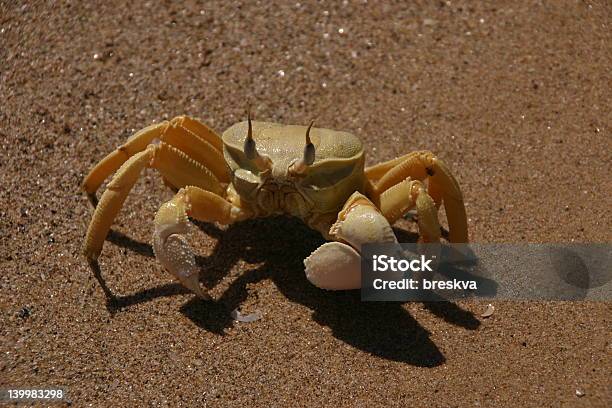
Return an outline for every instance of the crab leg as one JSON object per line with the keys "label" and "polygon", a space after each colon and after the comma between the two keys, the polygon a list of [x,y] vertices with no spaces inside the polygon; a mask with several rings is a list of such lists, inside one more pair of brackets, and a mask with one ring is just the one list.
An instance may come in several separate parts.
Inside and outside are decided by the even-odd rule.
{"label": "crab leg", "polygon": [[423,183],[417,180],[406,179],[383,192],[380,197],[380,210],[387,220],[392,224],[401,217],[408,211],[416,206],[418,217],[419,229],[422,238],[424,242],[439,242],[441,231],[437,215],[437,208],[436,204],[432,198],[427,192]]}
{"label": "crab leg", "polygon": [[199,283],[198,270],[196,266],[194,254],[184,235],[188,233],[191,225],[188,217],[207,222],[218,222],[222,224],[229,224],[248,217],[247,212],[233,205],[221,197],[210,192],[194,186],[189,186],[180,190],[172,199],[161,206],[155,217],[155,229],[153,239],[153,246],[156,257],[163,266],[172,274],[187,288],[201,298],[209,299],[208,295],[201,287]]}
{"label": "crab leg", "polygon": [[360,256],[361,246],[365,243],[398,243],[395,235],[389,223],[372,202],[359,192],[355,192],[347,201],[338,216],[337,220],[329,230],[329,235],[337,241],[329,242],[322,245],[304,260],[306,276],[309,281],[319,288],[330,290],[341,290],[356,289],[361,287],[361,260]]}
{"label": "crab leg", "polygon": [[101,160],[90,172],[83,181],[82,188],[95,208],[97,204],[96,192],[105,179],[111,174],[115,172],[132,156],[145,150],[149,144],[158,139],[183,151],[190,157],[208,168],[221,183],[229,183],[229,174],[222,155],[222,145],[221,138],[212,130],[200,122],[187,116],[180,116],[171,120],[147,127],[139,131],[132,136],[121,146]]}
{"label": "crab leg", "polygon": [[388,161],[371,166],[365,169],[365,174],[368,179],[373,182],[376,182],[390,170],[397,165],[411,157],[418,155],[421,152],[412,152],[407,154]]}
{"label": "crab leg", "polygon": [[98,203],[95,193],[106,178],[111,174],[117,171],[129,158],[142,151],[155,139],[159,137],[167,125],[167,121],[159,124],[149,126],[139,131],[128,139],[126,143],[116,149],[105,157],[93,168],[90,171],[83,181],[81,188],[88,196],[91,203],[96,207]]}
{"label": "crab leg", "polygon": [[167,127],[161,137],[162,141],[171,145],[187,154],[191,158],[206,166],[218,179],[221,183],[229,183],[230,179],[230,174],[223,156],[221,141],[220,137],[211,130],[201,123],[190,118],[186,117],[179,117],[172,120]]}
{"label": "crab leg", "polygon": [[384,192],[405,180],[409,177],[413,180],[418,180],[422,181],[428,178],[428,193],[437,209],[443,201],[449,225],[449,241],[454,242],[468,242],[467,225],[467,218],[462,195],[458,183],[444,162],[436,157],[430,152],[423,151],[413,153],[391,161],[366,169],[366,175],[369,181],[367,192],[375,203],[382,205],[381,199]]}
{"label": "crab leg", "polygon": [[[150,145],[144,150],[130,157],[119,169],[103,194],[91,220],[87,232],[83,251],[96,277],[105,288],[100,275],[100,269],[97,260],[101,252],[106,237],[114,220],[130,191],[140,176],[143,169],[149,167],[155,168],[175,186],[194,185],[209,190],[213,193],[219,195],[223,194],[223,188],[212,172],[177,149],[164,143],[158,145]],[[108,296],[110,291],[104,290]]]}

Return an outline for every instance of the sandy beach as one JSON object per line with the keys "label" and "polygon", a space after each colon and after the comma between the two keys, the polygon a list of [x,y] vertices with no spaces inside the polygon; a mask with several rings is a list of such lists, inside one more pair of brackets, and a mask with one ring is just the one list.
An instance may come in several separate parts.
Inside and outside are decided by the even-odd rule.
{"label": "sandy beach", "polygon": [[[0,387],[59,387],[67,390],[71,406],[436,407],[608,407],[612,405],[611,302],[496,302],[492,317],[480,317],[489,302],[479,300],[427,303],[362,303],[358,291],[325,292],[307,282],[302,260],[325,241],[318,233],[290,218],[257,219],[226,226],[200,223],[191,238],[203,282],[215,301],[202,302],[182,288],[155,260],[150,243],[155,211],[173,195],[151,169],[135,187],[109,234],[99,261],[108,285],[119,297],[119,306],[111,309],[80,251],[93,210],[79,188],[89,169],[137,130],[184,113],[200,119],[220,132],[244,118],[247,105],[258,120],[305,125],[315,117],[319,127],[351,131],[365,142],[368,166],[416,150],[431,150],[450,165],[461,186],[467,207],[470,241],[482,243],[610,242],[612,238],[612,73],[612,5],[604,1],[437,2],[312,1],[272,2],[109,2],[0,2]],[[399,240],[415,241],[417,226],[405,219],[396,224]],[[234,322],[229,313],[238,307],[242,313],[260,312],[263,318],[253,323]]]}

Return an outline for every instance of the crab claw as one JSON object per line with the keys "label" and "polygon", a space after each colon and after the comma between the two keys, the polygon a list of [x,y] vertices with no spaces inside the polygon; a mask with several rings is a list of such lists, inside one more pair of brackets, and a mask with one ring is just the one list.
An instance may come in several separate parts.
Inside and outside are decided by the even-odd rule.
{"label": "crab claw", "polygon": [[309,256],[304,260],[306,276],[309,281],[316,286],[322,289],[333,290],[342,290],[357,289],[361,287],[360,261],[361,262],[360,254],[350,246],[339,242],[327,242],[319,247]]}
{"label": "crab claw", "polygon": [[155,223],[155,230],[153,236],[153,247],[155,255],[159,262],[186,287],[202,299],[211,300],[210,296],[204,291],[200,285],[199,278],[199,273],[196,263],[195,256],[184,235],[188,233],[191,225],[186,215],[183,200],[173,200],[162,205],[156,216]]}
{"label": "crab claw", "polygon": [[394,243],[398,245],[395,235],[389,223],[372,202],[356,191],[347,201],[344,207],[339,214],[337,222],[332,225],[329,232],[330,236],[341,242],[329,242],[322,245],[304,260],[306,276],[311,283],[320,288],[330,290],[342,290],[357,289],[361,287],[361,258],[360,254],[362,245],[366,243]]}
{"label": "crab claw", "polygon": [[354,193],[349,199],[339,214],[338,219],[334,225],[330,228],[330,235],[336,239],[346,242],[359,251],[361,251],[361,246],[366,243],[397,243],[396,237],[389,223],[374,204],[364,196],[359,193]]}

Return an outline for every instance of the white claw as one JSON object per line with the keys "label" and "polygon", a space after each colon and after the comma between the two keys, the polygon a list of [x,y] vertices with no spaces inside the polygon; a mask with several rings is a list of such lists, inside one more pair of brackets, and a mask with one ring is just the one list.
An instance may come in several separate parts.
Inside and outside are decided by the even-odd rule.
{"label": "white claw", "polygon": [[304,260],[306,276],[309,281],[316,286],[322,289],[333,290],[344,290],[357,289],[361,287],[361,261],[359,253],[354,249],[348,245],[337,242],[329,242],[322,245]]}
{"label": "white claw", "polygon": [[155,231],[153,239],[153,247],[156,257],[163,266],[173,275],[178,278],[182,285],[201,298],[209,300],[210,296],[201,288],[199,281],[199,273],[193,252],[185,237],[182,234],[188,231],[189,224],[185,223],[181,223],[171,226],[158,226]]}
{"label": "white claw", "polygon": [[388,221],[379,211],[374,205],[360,204],[351,208],[344,214],[341,213],[338,220],[330,229],[330,235],[343,241],[347,242],[355,248],[361,251],[361,246],[365,243],[397,243],[397,239]]}
{"label": "white claw", "polygon": [[331,237],[341,242],[331,242],[325,243],[304,260],[306,275],[309,281],[319,288],[331,290],[342,290],[357,289],[361,287],[361,258],[360,253],[362,245],[366,243],[396,243],[399,250],[401,250],[396,237],[388,221],[370,201],[359,193],[355,193],[347,202],[344,209],[340,213],[337,221],[330,229],[329,233]]}

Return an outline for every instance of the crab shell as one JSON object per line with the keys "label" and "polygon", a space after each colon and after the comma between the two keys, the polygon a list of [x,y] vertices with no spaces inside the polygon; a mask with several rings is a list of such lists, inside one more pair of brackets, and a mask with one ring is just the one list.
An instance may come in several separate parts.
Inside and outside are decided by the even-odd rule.
{"label": "crab shell", "polygon": [[302,174],[292,174],[290,169],[303,155],[307,127],[252,121],[253,137],[260,155],[269,159],[271,168],[262,169],[257,167],[256,162],[247,158],[244,149],[245,138],[247,134],[248,121],[235,124],[223,133],[224,157],[230,169],[232,185],[242,201],[248,203],[257,214],[264,215],[283,213],[294,215],[306,221],[315,214],[337,213],[354,191],[363,191],[365,182],[364,169],[365,156],[361,141],[355,136],[347,132],[316,128],[311,129],[310,136],[316,152],[314,161]]}

